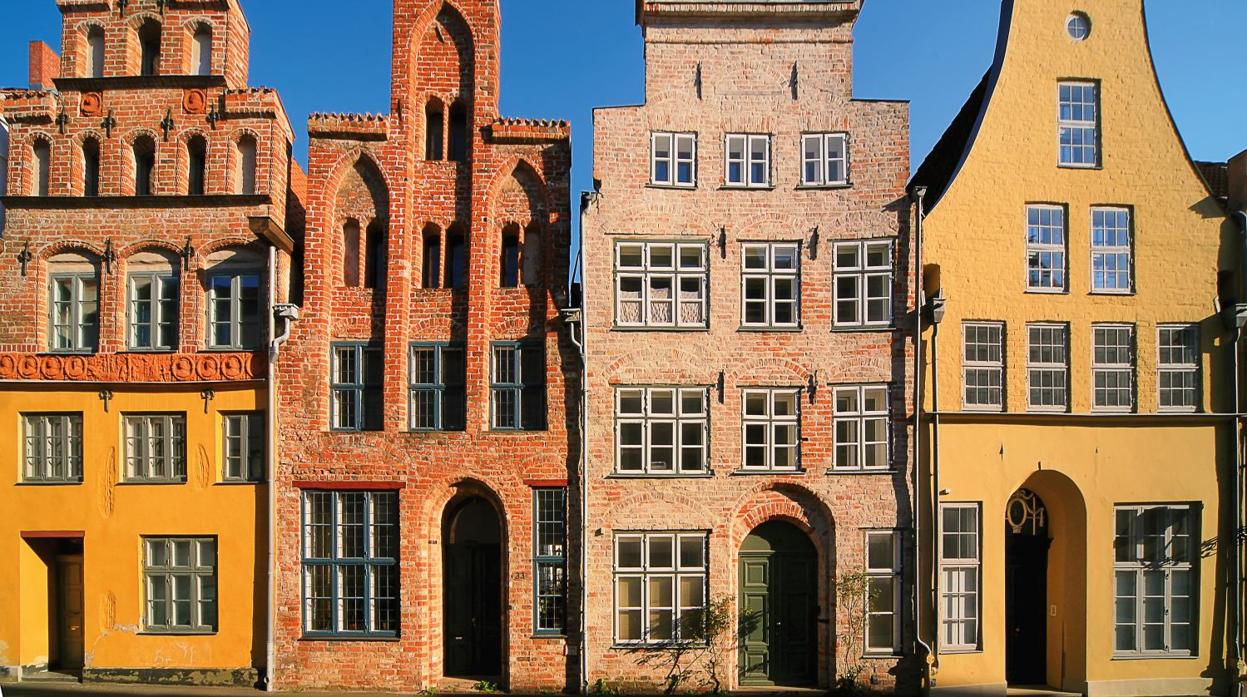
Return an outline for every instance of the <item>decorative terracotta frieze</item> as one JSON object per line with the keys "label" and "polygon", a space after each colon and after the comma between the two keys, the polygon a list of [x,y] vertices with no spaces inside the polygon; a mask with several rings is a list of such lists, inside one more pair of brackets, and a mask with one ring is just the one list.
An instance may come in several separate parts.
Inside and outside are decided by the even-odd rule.
{"label": "decorative terracotta frieze", "polygon": [[20,380],[27,381],[140,383],[212,382],[224,381],[233,382],[263,379],[266,371],[266,360],[263,355],[250,353],[213,353],[209,354],[144,354],[64,355],[0,354],[0,381]]}

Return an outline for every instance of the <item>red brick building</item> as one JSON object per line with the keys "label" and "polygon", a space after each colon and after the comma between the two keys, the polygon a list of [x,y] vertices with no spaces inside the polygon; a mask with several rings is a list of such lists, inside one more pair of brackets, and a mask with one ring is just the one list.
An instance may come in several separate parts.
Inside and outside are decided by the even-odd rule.
{"label": "red brick building", "polygon": [[388,115],[312,115],[301,316],[278,362],[281,456],[277,474],[276,688],[286,690],[317,687],[416,690],[482,680],[515,690],[560,689],[569,684],[569,639],[577,611],[567,603],[566,487],[577,458],[578,356],[559,310],[567,305],[570,147],[568,124],[499,117],[499,7],[496,0],[395,0],[392,99]]}
{"label": "red brick building", "polygon": [[908,672],[912,553],[911,512],[912,382],[913,250],[908,233],[908,106],[900,102],[854,100],[852,93],[852,33],[860,2],[727,2],[644,0],[637,7],[646,45],[646,104],[600,109],[595,113],[595,177],[601,187],[586,196],[583,230],[587,377],[587,678],[617,687],[708,684],[707,663],[672,671],[674,646],[694,644],[707,606],[748,618],[742,639],[727,636],[718,677],[725,686],[827,686],[858,671],[868,683],[887,688]]}

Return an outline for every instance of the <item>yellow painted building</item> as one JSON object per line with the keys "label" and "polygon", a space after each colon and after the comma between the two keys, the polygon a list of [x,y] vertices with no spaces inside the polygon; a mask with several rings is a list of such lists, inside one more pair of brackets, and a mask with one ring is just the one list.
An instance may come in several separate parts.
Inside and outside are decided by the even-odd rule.
{"label": "yellow painted building", "polygon": [[913,180],[926,213],[920,240],[928,322],[923,341],[922,536],[921,637],[931,647],[932,690],[954,694],[1004,694],[1008,686],[1038,685],[1091,696],[1228,694],[1235,672],[1234,542],[1237,439],[1233,388],[1235,335],[1215,309],[1219,291],[1241,287],[1239,233],[1190,160],[1164,100],[1151,59],[1142,0],[1004,0],[997,55],[987,75]]}

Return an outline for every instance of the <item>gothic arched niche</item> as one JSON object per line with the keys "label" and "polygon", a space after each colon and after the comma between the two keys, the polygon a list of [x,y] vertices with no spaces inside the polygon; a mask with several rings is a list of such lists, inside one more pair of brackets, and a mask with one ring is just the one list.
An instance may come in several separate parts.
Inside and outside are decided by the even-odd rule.
{"label": "gothic arched niche", "polygon": [[424,31],[419,41],[415,59],[412,63],[412,76],[413,94],[438,96],[447,105],[461,98],[470,106],[473,92],[474,46],[470,28],[461,14],[449,5],[443,4],[435,18]]}
{"label": "gothic arched niche", "polygon": [[520,163],[498,189],[494,203],[494,218],[505,223],[516,223],[525,227],[533,223],[544,224],[547,218],[546,189],[538,174],[525,163]]}
{"label": "gothic arched niche", "polygon": [[388,263],[388,191],[382,176],[374,163],[368,157],[360,157],[341,180],[336,199],[337,226],[343,233],[342,276],[343,284],[349,287],[361,285],[378,290],[383,289]]}

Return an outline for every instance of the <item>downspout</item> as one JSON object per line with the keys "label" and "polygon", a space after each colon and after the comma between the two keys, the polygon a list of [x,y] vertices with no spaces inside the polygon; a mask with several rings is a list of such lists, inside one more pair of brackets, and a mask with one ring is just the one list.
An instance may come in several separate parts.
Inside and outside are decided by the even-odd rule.
{"label": "downspout", "polygon": [[[1233,392],[1235,419],[1235,439],[1234,489],[1232,503],[1235,514],[1235,536],[1233,568],[1235,573],[1232,597],[1233,608],[1232,621],[1236,691],[1237,697],[1243,697],[1247,692],[1244,673],[1247,668],[1243,653],[1244,594],[1247,590],[1244,580],[1244,533],[1247,528],[1244,507],[1244,464],[1243,459],[1244,439],[1243,420],[1244,408],[1241,402],[1241,356],[1243,341],[1247,333],[1233,322],[1228,325],[1236,332],[1235,340],[1232,344]],[[1241,232],[1240,243],[1242,253],[1240,272],[1244,300],[1247,300],[1247,212],[1235,211],[1230,215],[1238,224]]]}
{"label": "downspout", "polygon": [[913,396],[914,426],[912,475],[913,487],[912,521],[915,558],[915,572],[911,597],[911,604],[914,626],[914,640],[917,648],[928,656],[933,654],[932,648],[922,640],[920,568],[921,570],[921,483],[922,393],[923,377],[922,340],[923,318],[925,301],[922,283],[923,268],[922,261],[922,235],[924,215],[924,201],[927,191],[926,187],[917,187],[912,192],[915,214],[914,222],[915,260],[913,279],[915,298],[914,361]]}
{"label": "downspout", "polygon": [[575,268],[581,272],[580,313],[580,334],[579,341],[573,331],[573,340],[579,350],[580,366],[580,446],[581,450],[580,483],[580,635],[579,642],[580,694],[587,695],[589,690],[589,659],[587,622],[589,568],[588,563],[589,521],[588,509],[589,491],[588,443],[589,427],[588,411],[587,352],[587,295],[584,291],[585,283],[584,274],[585,214],[588,207],[599,196],[596,192],[582,194],[580,209],[580,241]]}

